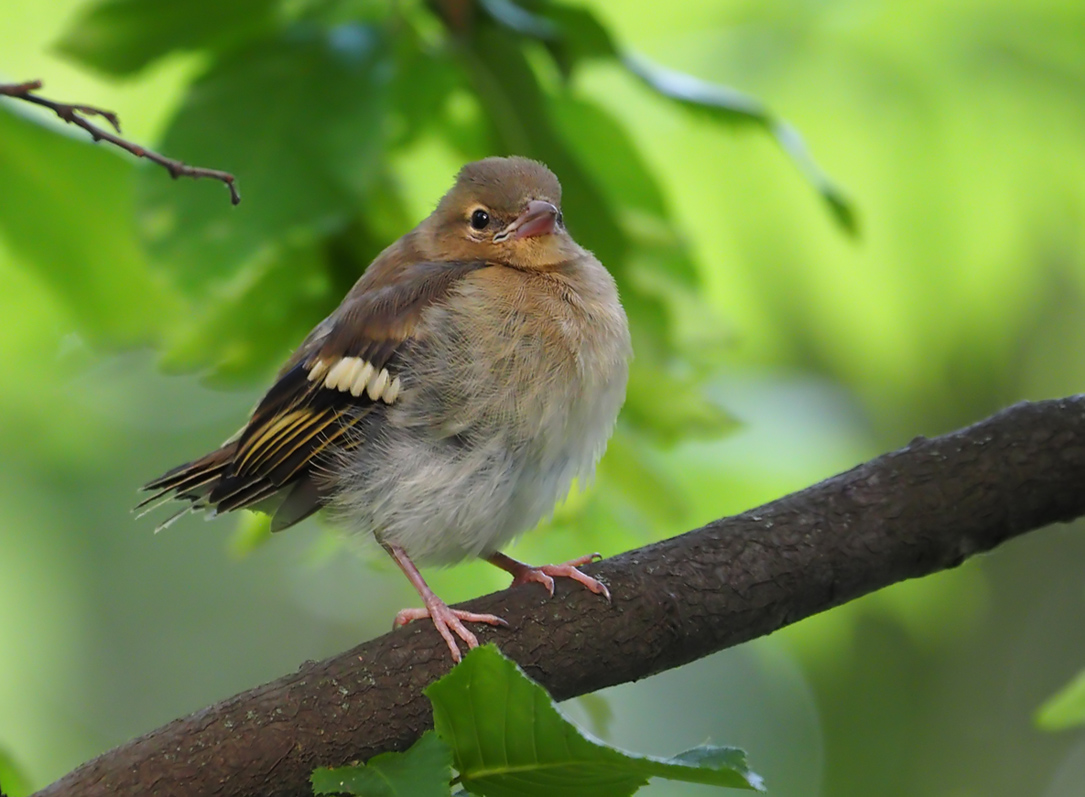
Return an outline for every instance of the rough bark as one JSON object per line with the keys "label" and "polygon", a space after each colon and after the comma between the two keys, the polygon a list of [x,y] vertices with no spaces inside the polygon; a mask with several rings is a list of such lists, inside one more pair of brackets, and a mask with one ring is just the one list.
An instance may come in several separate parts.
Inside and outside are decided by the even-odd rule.
{"label": "rough bark", "polygon": [[[505,616],[510,629],[480,629],[480,639],[495,642],[559,700],[650,675],[759,636],[892,583],[952,567],[1017,535],[1085,513],[1085,396],[1016,405],[972,427],[935,439],[918,438],[907,446],[784,498],[671,539],[614,557],[586,569],[609,584],[614,601],[609,605],[585,590],[565,582],[552,600],[535,584],[471,600],[463,608]],[[431,723],[430,707],[420,690],[451,666],[446,648],[428,623],[416,623],[178,720],[100,756],[43,790],[40,795],[309,795],[308,775],[318,765],[334,765],[409,746]]]}

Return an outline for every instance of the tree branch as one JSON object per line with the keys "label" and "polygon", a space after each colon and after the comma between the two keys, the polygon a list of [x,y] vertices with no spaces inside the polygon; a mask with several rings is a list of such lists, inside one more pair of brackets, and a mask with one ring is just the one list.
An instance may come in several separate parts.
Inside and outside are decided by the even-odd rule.
{"label": "tree branch", "polygon": [[[44,98],[33,93],[43,87],[40,79],[19,84],[0,84],[0,96],[10,97],[48,108],[64,121],[86,130],[95,142],[104,140],[138,157],[147,159],[164,167],[172,177],[210,178],[221,181],[228,187],[232,204],[237,205],[240,201],[235,175],[227,172],[188,165],[181,161],[167,157],[120,137],[121,129],[116,113],[91,106],[61,103]],[[106,120],[116,132],[116,135],[88,121],[84,116],[97,116]]]}
{"label": "tree branch", "polygon": [[[759,508],[605,561],[586,569],[610,585],[612,604],[574,585],[563,585],[553,600],[534,584],[486,596],[462,605],[474,611],[498,613],[510,622],[510,629],[480,629],[481,641],[494,641],[559,700],[647,676],[753,638],[898,581],[943,570],[1024,532],[1085,514],[1085,396],[1018,405],[969,428],[935,439],[917,438],[906,447]],[[420,690],[450,667],[447,651],[430,624],[416,623],[324,661],[305,663],[300,670],[169,724],[85,764],[38,794],[45,795],[309,795],[308,776],[317,765],[337,765],[410,745],[431,723],[430,707]]]}

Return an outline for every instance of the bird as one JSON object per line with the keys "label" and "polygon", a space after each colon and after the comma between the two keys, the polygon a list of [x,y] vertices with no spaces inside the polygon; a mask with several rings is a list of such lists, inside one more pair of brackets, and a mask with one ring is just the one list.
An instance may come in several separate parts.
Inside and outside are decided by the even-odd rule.
{"label": "bird", "polygon": [[393,627],[429,617],[457,662],[462,658],[457,639],[472,649],[479,641],[465,623],[508,625],[501,617],[452,609],[429,588],[417,566],[454,564],[470,558],[482,558],[513,575],[512,585],[539,582],[553,597],[555,577],[570,578],[609,601],[607,586],[578,569],[600,556],[592,553],[559,565],[530,566],[500,552],[507,543],[537,525],[577,483],[588,483],[613,431],[625,394],[632,351],[628,322],[613,276],[591,252],[577,244],[565,227],[558,177],[541,162],[515,156],[489,158],[466,164],[430,215],[375,257],[336,309],[298,345],[240,431],[211,453],[173,469],[141,488],[153,493],[136,507],[147,511],[176,498],[187,504],[160,527],[193,510],[215,515],[243,508],[271,514],[271,531],[282,531],[320,510],[346,531],[370,536],[390,555],[422,598],[423,607],[401,610]]}

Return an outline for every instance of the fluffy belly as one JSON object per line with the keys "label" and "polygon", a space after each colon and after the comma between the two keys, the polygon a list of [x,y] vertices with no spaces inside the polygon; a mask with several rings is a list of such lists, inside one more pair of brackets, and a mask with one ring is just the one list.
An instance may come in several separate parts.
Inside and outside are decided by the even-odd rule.
{"label": "fluffy belly", "polygon": [[364,446],[351,452],[347,467],[340,471],[329,508],[349,530],[372,534],[381,542],[402,546],[414,561],[429,564],[448,564],[496,551],[518,535],[535,526],[569,490],[572,479],[586,459],[580,452],[559,451],[546,455],[538,440],[509,445],[508,441],[491,441],[482,445],[469,445],[455,438],[423,441],[404,430],[374,445]]}

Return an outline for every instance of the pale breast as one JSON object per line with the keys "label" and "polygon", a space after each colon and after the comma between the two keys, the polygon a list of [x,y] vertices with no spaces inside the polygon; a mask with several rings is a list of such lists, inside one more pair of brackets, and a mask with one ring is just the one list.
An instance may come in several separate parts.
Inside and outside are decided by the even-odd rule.
{"label": "pale breast", "polygon": [[472,274],[456,288],[456,298],[431,309],[397,401],[389,409],[382,434],[362,453],[347,484],[352,507],[365,512],[367,525],[381,538],[400,545],[421,561],[451,562],[493,551],[536,524],[567,493],[573,478],[589,479],[605,447],[624,397],[630,352],[628,327],[610,274],[593,259],[567,274],[545,275],[488,267]]}

